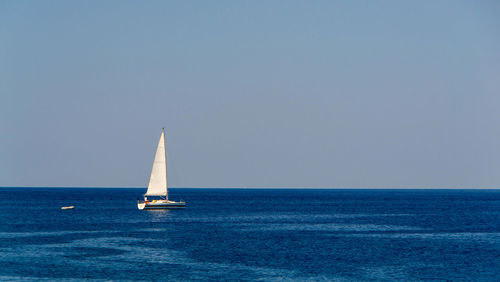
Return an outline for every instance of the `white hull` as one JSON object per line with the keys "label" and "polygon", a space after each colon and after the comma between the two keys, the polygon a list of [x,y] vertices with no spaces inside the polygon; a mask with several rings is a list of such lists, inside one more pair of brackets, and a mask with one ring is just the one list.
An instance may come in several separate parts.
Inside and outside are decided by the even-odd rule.
{"label": "white hull", "polygon": [[155,200],[157,201],[138,203],[137,205],[139,210],[161,209],[178,209],[185,208],[186,205],[184,201],[179,202],[164,200]]}

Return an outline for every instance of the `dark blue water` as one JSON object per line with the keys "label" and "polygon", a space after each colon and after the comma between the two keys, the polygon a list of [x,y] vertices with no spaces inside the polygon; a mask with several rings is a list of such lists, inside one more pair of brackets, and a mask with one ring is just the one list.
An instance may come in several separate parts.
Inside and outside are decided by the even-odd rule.
{"label": "dark blue water", "polygon": [[[187,200],[186,210],[156,211],[138,211],[135,200],[146,190],[136,189],[54,189],[2,188],[0,193],[0,280],[126,280],[130,281],[147,280],[334,280],[342,281],[359,280],[497,280],[500,276],[500,190],[334,190],[184,189],[171,189],[171,198]],[[64,205],[75,205],[75,210],[59,210]]]}

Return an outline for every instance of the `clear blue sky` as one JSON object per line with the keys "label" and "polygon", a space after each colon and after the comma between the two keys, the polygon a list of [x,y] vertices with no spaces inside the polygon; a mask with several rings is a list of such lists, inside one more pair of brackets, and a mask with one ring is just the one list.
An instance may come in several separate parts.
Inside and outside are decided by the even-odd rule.
{"label": "clear blue sky", "polygon": [[496,1],[0,1],[0,186],[61,186],[146,187],[161,127],[166,125],[169,185],[175,187],[388,187],[500,188],[500,2]]}

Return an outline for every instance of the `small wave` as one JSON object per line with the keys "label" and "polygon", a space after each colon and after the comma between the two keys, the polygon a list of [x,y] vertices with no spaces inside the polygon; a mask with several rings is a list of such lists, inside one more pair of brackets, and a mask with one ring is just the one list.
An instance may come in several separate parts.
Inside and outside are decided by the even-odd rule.
{"label": "small wave", "polygon": [[388,225],[366,224],[341,224],[337,223],[311,224],[291,224],[287,223],[275,224],[271,223],[269,224],[257,224],[247,225],[241,229],[248,231],[250,230],[255,231],[279,231],[283,230],[288,231],[320,231],[339,232],[354,231],[358,232],[365,231],[404,231],[427,230],[419,227],[410,226]]}
{"label": "small wave", "polygon": [[8,239],[28,237],[49,236],[63,236],[75,234],[96,234],[101,233],[106,234],[113,233],[117,233],[120,231],[96,231],[98,230],[91,231],[87,230],[84,230],[80,231],[54,231],[48,232],[44,231],[24,232],[0,232],[0,239]]}
{"label": "small wave", "polygon": [[451,232],[444,232],[440,233],[383,233],[373,234],[343,234],[339,236],[354,237],[374,237],[378,238],[411,239],[436,239],[443,240],[441,239],[458,240],[470,240],[489,241],[493,241],[498,242],[500,239],[500,233],[496,232],[489,233],[481,232],[459,232],[455,233]]}

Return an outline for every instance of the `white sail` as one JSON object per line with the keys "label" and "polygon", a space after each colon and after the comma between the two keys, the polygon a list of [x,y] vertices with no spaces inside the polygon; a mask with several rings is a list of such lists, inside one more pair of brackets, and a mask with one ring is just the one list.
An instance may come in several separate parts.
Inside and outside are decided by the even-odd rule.
{"label": "white sail", "polygon": [[163,129],[158,145],[153,165],[149,183],[148,188],[146,195],[151,196],[166,196],[168,200],[167,184],[166,163],[165,140],[165,135]]}

